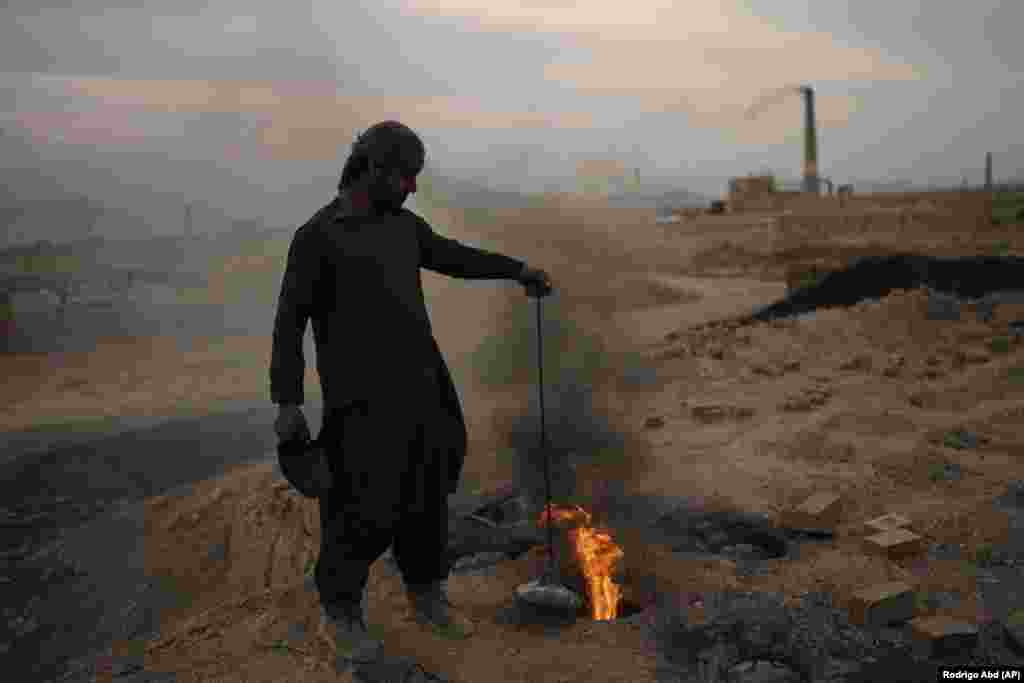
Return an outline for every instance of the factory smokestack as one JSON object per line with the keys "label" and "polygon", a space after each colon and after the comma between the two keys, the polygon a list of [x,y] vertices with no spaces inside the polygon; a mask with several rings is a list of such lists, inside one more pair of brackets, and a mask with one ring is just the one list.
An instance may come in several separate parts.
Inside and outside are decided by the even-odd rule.
{"label": "factory smokestack", "polygon": [[814,93],[812,88],[808,86],[800,86],[800,92],[804,95],[805,101],[805,152],[803,178],[803,191],[817,195],[819,191],[819,186],[816,123],[814,104]]}
{"label": "factory smokestack", "polygon": [[992,190],[993,182],[992,155],[991,152],[986,152],[985,171],[985,188],[988,192]]}

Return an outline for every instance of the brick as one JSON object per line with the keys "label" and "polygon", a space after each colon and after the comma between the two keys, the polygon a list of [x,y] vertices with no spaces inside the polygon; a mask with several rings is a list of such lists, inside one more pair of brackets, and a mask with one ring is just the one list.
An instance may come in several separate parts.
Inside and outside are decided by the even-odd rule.
{"label": "brick", "polygon": [[957,353],[956,357],[958,361],[970,364],[983,364],[991,361],[991,355],[983,350],[973,349],[968,349],[968,350]]}
{"label": "brick", "polygon": [[894,513],[891,513],[871,520],[865,523],[866,530],[872,534],[880,533],[894,529],[905,528],[911,526],[911,520],[905,516]]}
{"label": "brick", "polygon": [[865,538],[865,544],[869,552],[891,556],[901,556],[918,552],[922,549],[922,537],[905,529],[892,529]]}
{"label": "brick", "polygon": [[833,529],[839,522],[842,500],[840,495],[830,493],[820,492],[810,497],[801,504],[784,515],[784,524],[790,528],[816,530],[821,529]]}
{"label": "brick", "polygon": [[705,423],[720,421],[728,418],[730,413],[728,407],[718,404],[709,404],[698,404],[691,407],[691,413],[694,418]]}
{"label": "brick", "polygon": [[732,416],[739,420],[743,420],[748,419],[754,416],[755,410],[750,407],[740,406],[733,409]]}
{"label": "brick", "polygon": [[891,582],[876,585],[861,589],[854,593],[849,609],[849,619],[851,623],[869,627],[880,627],[894,623],[908,621],[914,617],[914,593],[911,585],[901,582]]}
{"label": "brick", "polygon": [[756,374],[772,377],[777,377],[784,374],[784,369],[776,364],[758,364],[751,367],[752,371]]}
{"label": "brick", "polygon": [[979,631],[975,625],[944,616],[920,617],[910,621],[910,629],[915,651],[922,657],[942,657],[965,654],[976,648],[979,638]]}
{"label": "brick", "polygon": [[872,359],[869,355],[863,354],[859,354],[843,362],[840,366],[840,370],[850,370],[854,371],[859,370],[870,370],[872,366]]}

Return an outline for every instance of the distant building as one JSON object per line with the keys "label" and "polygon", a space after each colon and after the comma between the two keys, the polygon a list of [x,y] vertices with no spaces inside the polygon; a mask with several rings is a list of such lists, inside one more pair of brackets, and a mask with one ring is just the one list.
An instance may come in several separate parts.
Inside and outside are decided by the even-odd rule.
{"label": "distant building", "polygon": [[729,182],[729,200],[755,199],[774,191],[776,187],[775,177],[771,175],[758,175],[756,176],[749,176],[732,178]]}
{"label": "distant building", "polygon": [[595,195],[606,196],[623,190],[627,181],[627,172],[625,166],[619,161],[612,159],[585,159],[577,162],[576,175],[580,193],[588,195]]}

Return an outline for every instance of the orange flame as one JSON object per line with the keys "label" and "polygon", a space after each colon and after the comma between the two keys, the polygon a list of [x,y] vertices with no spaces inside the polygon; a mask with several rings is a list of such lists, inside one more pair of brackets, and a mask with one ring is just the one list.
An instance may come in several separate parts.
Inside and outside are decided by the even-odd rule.
{"label": "orange flame", "polygon": [[613,542],[610,534],[591,528],[591,514],[578,506],[566,507],[547,506],[540,516],[539,523],[543,528],[551,521],[569,523],[572,527],[567,534],[578,565],[586,581],[587,596],[591,607],[592,618],[596,620],[610,620],[617,617],[621,594],[620,588],[611,578],[616,564],[624,555],[622,549]]}

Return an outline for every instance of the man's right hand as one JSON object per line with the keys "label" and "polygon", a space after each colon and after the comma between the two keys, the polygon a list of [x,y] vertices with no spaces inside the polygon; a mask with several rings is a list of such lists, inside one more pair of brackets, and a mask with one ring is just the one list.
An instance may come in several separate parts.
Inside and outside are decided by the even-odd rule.
{"label": "man's right hand", "polygon": [[306,441],[310,440],[310,432],[307,422],[300,406],[296,405],[280,405],[277,419],[274,424],[274,428],[280,443],[296,440]]}

